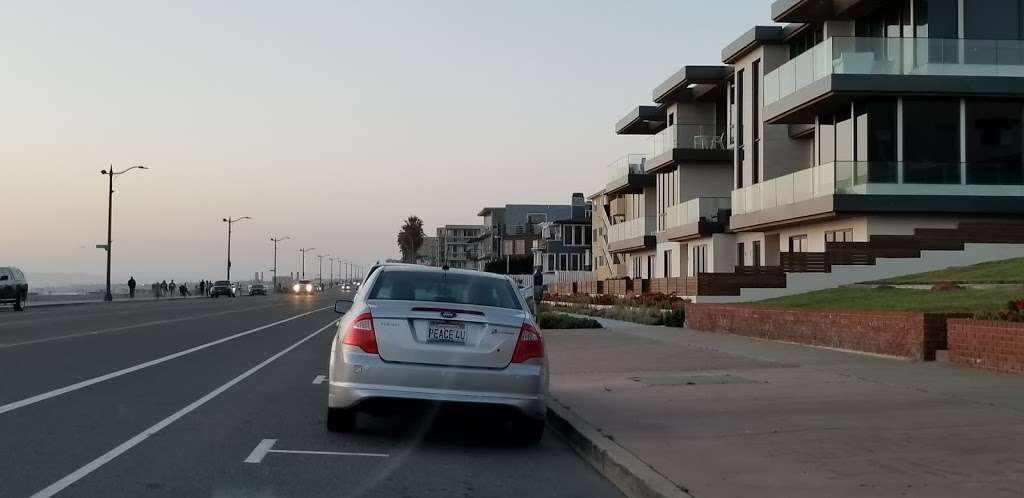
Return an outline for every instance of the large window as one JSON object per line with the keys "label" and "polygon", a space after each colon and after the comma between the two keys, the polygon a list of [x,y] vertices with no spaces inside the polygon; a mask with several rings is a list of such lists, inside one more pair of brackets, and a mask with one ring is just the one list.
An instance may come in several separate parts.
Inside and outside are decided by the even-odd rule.
{"label": "large window", "polygon": [[917,38],[959,39],[959,0],[915,0],[914,10],[916,33]]}
{"label": "large window", "polygon": [[904,141],[903,150],[904,172],[904,183],[941,184],[960,184],[960,100],[917,100],[905,99],[903,103],[903,129]]}
{"label": "large window", "polygon": [[898,122],[897,118],[898,108],[896,99],[883,99],[864,102],[858,102],[855,106],[856,125],[855,161],[868,162],[867,173],[868,181],[875,183],[893,183],[898,182],[897,145]]}
{"label": "large window", "polygon": [[967,184],[1021,184],[1024,179],[1024,154],[1022,154],[1022,115],[1024,108],[1021,103],[1014,102],[980,101],[967,101],[965,105],[967,173]]}
{"label": "large window", "polygon": [[818,164],[827,164],[836,161],[835,148],[835,132],[834,119],[831,115],[819,118],[818,128],[815,133],[818,143]]}
{"label": "large window", "polygon": [[991,40],[1012,40],[1021,38],[1021,0],[969,0],[964,2],[964,37],[968,39]]}

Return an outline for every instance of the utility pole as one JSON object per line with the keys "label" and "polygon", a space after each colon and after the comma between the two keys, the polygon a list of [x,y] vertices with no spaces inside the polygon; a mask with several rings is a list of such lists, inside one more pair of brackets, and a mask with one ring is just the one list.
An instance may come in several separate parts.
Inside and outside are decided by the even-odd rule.
{"label": "utility pole", "polygon": [[104,301],[112,301],[111,282],[112,240],[112,200],[114,191],[113,186],[114,177],[128,172],[134,169],[149,169],[144,166],[134,166],[119,172],[115,172],[112,165],[109,170],[101,170],[101,174],[108,176],[109,181],[108,186],[108,216],[107,245],[96,247],[105,249],[106,253],[106,287]]}
{"label": "utility pole", "polygon": [[223,218],[222,221],[228,223],[228,232],[227,255],[227,281],[230,282],[230,277],[232,264],[231,259],[231,247],[232,227],[234,223],[245,220],[251,220],[251,218],[246,216],[247,217],[233,218]]}
{"label": "utility pole", "polygon": [[315,250],[315,248],[301,248],[300,251],[302,255],[301,274],[301,278],[305,280],[305,260],[306,252]]}
{"label": "utility pole", "polygon": [[277,259],[278,243],[290,239],[290,237],[273,237],[270,239],[274,244],[274,262],[272,270],[273,274],[273,279],[272,286],[276,292],[277,286]]}
{"label": "utility pole", "polygon": [[319,263],[319,280],[322,287],[324,284],[322,268],[323,257],[329,257],[329,255],[326,255],[322,254],[317,256]]}

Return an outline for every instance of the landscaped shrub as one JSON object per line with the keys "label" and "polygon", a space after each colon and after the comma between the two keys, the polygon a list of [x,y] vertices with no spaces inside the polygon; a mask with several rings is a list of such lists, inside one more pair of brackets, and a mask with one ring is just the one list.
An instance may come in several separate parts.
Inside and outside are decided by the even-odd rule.
{"label": "landscaped shrub", "polygon": [[575,317],[561,313],[543,312],[538,316],[538,323],[542,329],[591,329],[602,328],[598,321],[588,318]]}
{"label": "landscaped shrub", "polygon": [[1019,300],[1009,302],[1004,310],[1000,311],[981,313],[976,315],[975,318],[983,320],[1005,321],[1016,322],[1024,322],[1024,299],[1017,299]]}
{"label": "landscaped shrub", "polygon": [[562,295],[546,295],[544,299],[548,301],[594,305],[640,307],[663,309],[682,309],[686,301],[678,296],[659,293],[649,293],[625,298],[608,295],[588,295],[584,294]]}
{"label": "landscaped shrub", "polygon": [[676,327],[680,328],[684,327],[685,323],[685,309],[676,309],[665,313],[664,318],[664,325],[670,327]]}

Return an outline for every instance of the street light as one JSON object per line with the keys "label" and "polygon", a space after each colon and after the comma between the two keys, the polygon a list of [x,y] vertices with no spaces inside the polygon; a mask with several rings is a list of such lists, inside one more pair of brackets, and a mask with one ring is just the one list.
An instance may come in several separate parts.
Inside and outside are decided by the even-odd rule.
{"label": "street light", "polygon": [[326,254],[322,254],[317,256],[319,263],[319,280],[322,287],[324,284],[323,276],[322,271],[322,266],[323,258],[331,256]]}
{"label": "street light", "polygon": [[114,192],[113,187],[114,177],[135,169],[141,169],[145,170],[149,168],[140,165],[131,167],[119,172],[115,172],[111,164],[110,170],[101,170],[101,174],[108,176],[109,180],[108,189],[108,233],[107,244],[104,246],[96,246],[105,250],[107,255],[106,262],[106,288],[104,301],[112,301],[111,284],[111,258],[112,236],[112,197]]}
{"label": "street light", "polygon": [[227,256],[227,276],[226,280],[229,282],[231,281],[230,277],[232,264],[231,259],[231,247],[232,225],[237,222],[245,220],[250,220],[253,218],[245,216],[247,217],[233,218],[223,218],[222,221],[228,223],[228,233]]}
{"label": "street light", "polygon": [[278,243],[286,240],[290,240],[290,237],[285,237],[271,237],[270,241],[271,240],[274,244],[274,264],[272,269],[273,279],[272,285],[276,293],[277,287],[277,249]]}
{"label": "street light", "polygon": [[300,248],[300,251],[302,255],[301,276],[302,279],[305,279],[305,258],[306,252],[312,251],[316,249],[314,248]]}
{"label": "street light", "polygon": [[338,258],[330,257],[329,259],[331,264],[330,277],[331,286],[333,287],[335,284],[334,270],[334,266],[335,262]]}

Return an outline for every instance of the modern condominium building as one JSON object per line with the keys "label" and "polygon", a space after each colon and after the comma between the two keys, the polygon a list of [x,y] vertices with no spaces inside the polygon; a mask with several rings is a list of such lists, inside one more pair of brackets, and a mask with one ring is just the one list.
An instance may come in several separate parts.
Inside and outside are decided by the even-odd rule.
{"label": "modern condominium building", "polygon": [[472,241],[477,238],[488,228],[480,225],[446,225],[437,229],[437,238],[436,247],[437,253],[435,258],[436,264],[453,268],[475,268],[475,262],[478,258],[478,244]]}
{"label": "modern condominium building", "polygon": [[581,192],[572,194],[571,211],[568,217],[548,221],[540,224],[541,236],[533,251],[534,267],[539,267],[545,272],[590,272],[592,268],[592,205]]}
{"label": "modern condominium building", "polygon": [[[512,258],[531,260],[541,238],[541,226],[544,222],[569,218],[572,214],[572,205],[509,204],[498,207],[485,207],[478,214],[483,220],[484,230],[475,241],[480,248],[475,268],[483,270],[487,262]],[[530,262],[525,263],[528,267]]]}

